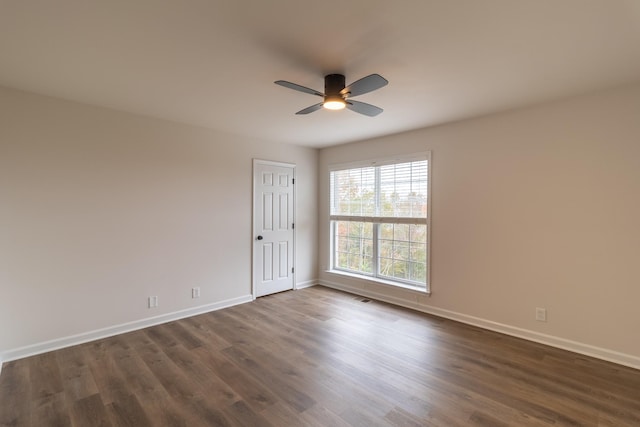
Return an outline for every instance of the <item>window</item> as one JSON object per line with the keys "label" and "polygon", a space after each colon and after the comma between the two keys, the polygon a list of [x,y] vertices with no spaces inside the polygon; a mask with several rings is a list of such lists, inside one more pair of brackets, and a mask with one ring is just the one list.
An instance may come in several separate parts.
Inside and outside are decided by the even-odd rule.
{"label": "window", "polygon": [[428,213],[429,181],[429,154],[416,158],[394,162],[382,162],[369,166],[347,169],[338,169],[330,171],[330,207],[332,262],[333,271],[354,274],[383,281],[387,283],[428,291],[429,285],[429,217]]}

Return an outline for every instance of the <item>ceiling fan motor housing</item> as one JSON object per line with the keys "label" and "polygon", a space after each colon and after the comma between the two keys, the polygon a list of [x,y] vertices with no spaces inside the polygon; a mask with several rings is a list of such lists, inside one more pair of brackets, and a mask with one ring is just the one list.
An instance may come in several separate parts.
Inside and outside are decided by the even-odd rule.
{"label": "ceiling fan motor housing", "polygon": [[345,87],[346,81],[344,75],[340,74],[330,74],[325,76],[325,97],[338,97],[342,98],[342,95],[340,93]]}

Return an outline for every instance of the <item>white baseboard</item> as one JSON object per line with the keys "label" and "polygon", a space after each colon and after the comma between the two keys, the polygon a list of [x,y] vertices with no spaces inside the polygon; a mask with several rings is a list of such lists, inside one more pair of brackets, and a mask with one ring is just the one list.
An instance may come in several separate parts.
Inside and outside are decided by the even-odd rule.
{"label": "white baseboard", "polygon": [[1,362],[6,362],[47,352],[112,336],[145,328],[152,326],[225,308],[253,301],[252,294],[240,297],[209,304],[168,313],[161,315],[121,324],[109,327],[52,340],[5,351],[0,354],[0,371],[1,369]]}
{"label": "white baseboard", "polygon": [[331,281],[319,280],[318,284],[331,288],[409,308],[415,310],[493,331],[520,338],[603,360],[637,369],[640,369],[640,357],[635,356],[574,341],[525,329],[480,318],[456,312],[418,303],[419,302],[389,296],[358,287],[354,287]]}
{"label": "white baseboard", "polygon": [[318,282],[317,280],[311,280],[309,281],[301,282],[296,284],[295,289],[297,290],[306,288],[310,287],[315,286],[319,283]]}

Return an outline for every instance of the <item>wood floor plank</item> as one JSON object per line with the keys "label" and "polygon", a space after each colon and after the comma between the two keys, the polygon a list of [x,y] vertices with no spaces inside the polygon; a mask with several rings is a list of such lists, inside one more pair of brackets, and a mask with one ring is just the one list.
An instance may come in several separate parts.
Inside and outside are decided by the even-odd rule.
{"label": "wood floor plank", "polygon": [[3,366],[0,378],[0,426],[13,426],[15,427],[32,425],[31,420],[31,394],[30,371],[29,366],[30,360],[25,359],[6,363]]}
{"label": "wood floor plank", "polygon": [[144,412],[151,425],[156,426],[189,427],[194,425],[198,425],[198,421],[197,416],[187,409],[188,407],[170,398],[166,398],[161,400],[147,400],[139,399]]}
{"label": "wood floor plank", "polygon": [[63,383],[59,367],[55,353],[51,352],[32,357],[30,362],[31,380],[31,397],[33,401],[56,395],[64,391]]}
{"label": "wood floor plank", "polygon": [[386,419],[367,412],[355,407],[350,407],[341,413],[339,416],[351,426],[356,427],[392,427],[392,424]]}
{"label": "wood floor plank", "polygon": [[72,422],[70,416],[70,409],[67,403],[65,395],[62,391],[58,393],[43,395],[31,401],[32,425],[46,427],[72,427]]}
{"label": "wood floor plank", "polygon": [[0,379],[0,426],[92,426],[174,426],[178,427],[207,426],[303,426],[307,427],[402,426],[409,427],[504,426],[545,427],[554,426],[640,427],[640,371],[330,289],[315,287],[263,297],[253,302],[5,364]]}
{"label": "wood floor plank", "polygon": [[245,427],[253,427],[258,426],[265,427],[278,426],[272,424],[260,414],[253,411],[244,401],[238,401],[228,407],[225,412],[234,420],[237,422],[237,425]]}
{"label": "wood floor plank", "polygon": [[211,318],[210,314],[205,314],[183,319],[181,321],[184,326],[189,328],[190,332],[199,337],[204,346],[213,351],[218,351],[230,346],[231,344],[215,333],[215,325],[211,325],[208,321]]}
{"label": "wood floor plank", "polygon": [[425,423],[422,418],[418,417],[407,411],[401,408],[396,407],[387,413],[384,417],[391,424],[398,427],[422,427]]}
{"label": "wood floor plank", "polygon": [[501,421],[495,418],[490,415],[480,411],[475,411],[468,420],[475,425],[479,426],[494,427],[509,427],[509,424]]}
{"label": "wood floor plank", "polygon": [[198,422],[192,425],[212,426],[221,427],[231,427],[235,425],[235,423],[231,418],[224,414],[224,408],[218,407],[206,398],[192,401],[187,409],[197,418]]}
{"label": "wood floor plank", "polygon": [[109,369],[113,369],[108,379],[114,382],[115,389],[113,393],[108,393],[112,401],[108,406],[111,419],[116,426],[121,421],[121,417],[133,417],[141,423],[151,425],[190,426],[191,415],[181,406],[177,404],[159,379],[140,356],[132,343],[138,343],[143,335],[140,331],[123,335],[113,338],[111,348],[113,365],[108,360],[104,361]]}
{"label": "wood floor plank", "polygon": [[292,409],[289,405],[281,403],[277,403],[260,412],[261,416],[270,423],[275,426],[284,426],[300,424],[301,413],[298,412]]}
{"label": "wood floor plank", "polygon": [[88,358],[84,351],[85,346],[72,346],[74,347],[65,348],[55,352],[60,370],[64,389],[67,399],[72,402],[97,394],[98,390],[88,363]]}
{"label": "wood floor plank", "polygon": [[167,349],[164,349],[165,354],[169,357],[180,370],[187,381],[202,391],[202,395],[206,396],[206,400],[219,407],[225,407],[242,399],[230,386],[220,379],[218,375],[199,360],[192,355],[194,354],[179,345]]}
{"label": "wood floor plank", "polygon": [[149,427],[153,426],[152,422],[148,418],[142,406],[135,395],[131,394],[126,399],[122,399],[109,404],[107,407],[112,424],[116,426],[129,427]]}
{"label": "wood floor plank", "polygon": [[135,336],[131,335],[126,338],[135,349],[137,357],[146,365],[154,381],[159,383],[166,392],[175,400],[182,402],[188,402],[192,400],[203,398],[203,392],[186,378],[180,369],[167,355],[162,348],[157,345],[152,341],[143,341],[142,333]]}
{"label": "wood floor plank", "polygon": [[[134,336],[142,336],[140,332],[135,332],[114,337],[110,340],[113,344],[110,351],[110,356],[113,358],[119,377],[123,378],[126,390],[124,395],[121,394],[116,397],[115,403],[119,401],[122,407],[128,407],[129,394],[134,393],[142,403],[149,402],[161,401],[169,397],[169,393],[156,375],[151,370],[149,366],[129,344]],[[122,403],[127,400],[127,405]]]}
{"label": "wood floor plank", "polygon": [[93,342],[85,352],[88,365],[104,406],[117,401],[127,399],[130,394],[130,386],[127,382],[116,362],[108,350],[107,343],[111,343],[114,340]]}
{"label": "wood floor plank", "polygon": [[186,322],[171,322],[165,325],[164,325],[171,335],[185,348],[189,350],[199,347],[203,346],[203,341],[196,335],[189,330],[190,328],[183,325]]}
{"label": "wood floor plank", "polygon": [[111,427],[112,425],[106,409],[99,394],[95,394],[90,396],[79,399],[73,403],[71,410],[71,417],[75,426]]}
{"label": "wood floor plank", "polygon": [[314,400],[300,388],[296,388],[295,384],[291,381],[280,377],[274,374],[275,371],[265,364],[263,364],[249,354],[235,346],[232,346],[222,351],[223,354],[239,366],[246,370],[264,384],[269,386],[272,392],[281,400],[286,402],[299,412],[303,411],[315,404]]}
{"label": "wood floor plank", "polygon": [[327,426],[338,427],[349,427],[349,424],[332,411],[321,405],[314,405],[314,406],[304,411],[301,415],[302,425],[314,427],[323,427]]}
{"label": "wood floor plank", "polygon": [[198,348],[191,351],[196,358],[211,369],[215,370],[220,378],[233,388],[234,392],[238,394],[248,405],[258,412],[274,404],[279,401],[275,394],[270,390],[268,384],[264,384],[256,380],[251,373],[240,368],[219,352],[208,351],[202,348]]}

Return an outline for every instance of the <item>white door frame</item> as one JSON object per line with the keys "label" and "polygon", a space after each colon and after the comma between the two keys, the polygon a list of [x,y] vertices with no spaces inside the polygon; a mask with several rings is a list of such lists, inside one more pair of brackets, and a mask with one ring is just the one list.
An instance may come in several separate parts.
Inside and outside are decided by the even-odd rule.
{"label": "white door frame", "polygon": [[[288,167],[293,169],[293,179],[295,179],[296,173],[296,164],[283,162],[264,160],[254,158],[252,168],[252,222],[251,227],[252,233],[251,238],[252,242],[251,247],[251,263],[252,267],[251,272],[251,280],[252,298],[254,301],[257,297],[257,291],[255,282],[256,268],[255,249],[257,233],[255,229],[255,219],[257,215],[257,207],[255,201],[256,192],[255,183],[256,166],[260,164],[273,166]],[[293,264],[294,272],[292,273],[293,279],[293,290],[297,289],[295,266],[296,250],[296,230],[294,226],[293,233]],[[293,222],[296,223],[296,186],[294,182],[293,187]]]}

